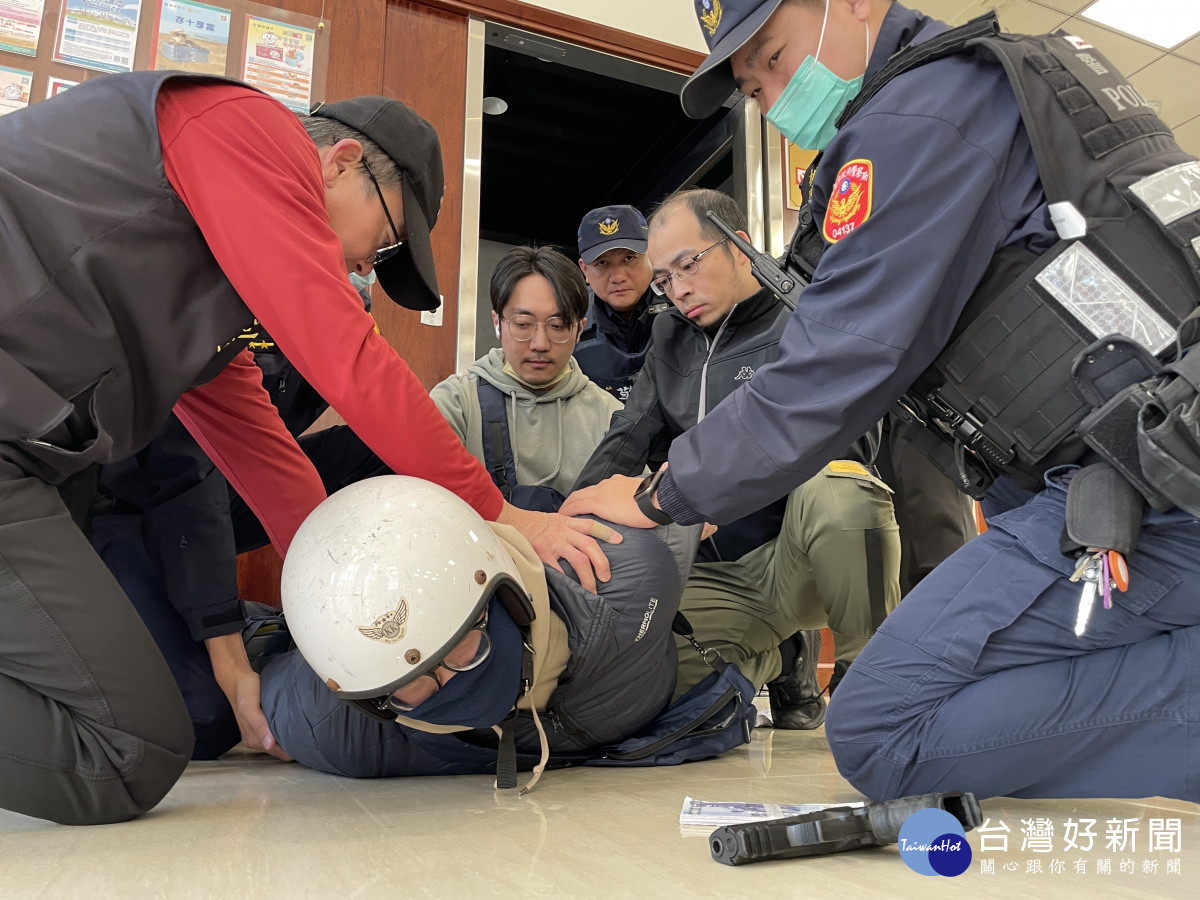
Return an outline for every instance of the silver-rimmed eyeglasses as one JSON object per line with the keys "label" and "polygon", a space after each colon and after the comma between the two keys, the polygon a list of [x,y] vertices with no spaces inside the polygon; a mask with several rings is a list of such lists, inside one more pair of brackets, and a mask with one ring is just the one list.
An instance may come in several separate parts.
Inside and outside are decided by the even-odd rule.
{"label": "silver-rimmed eyeglasses", "polygon": [[651,287],[654,293],[659,296],[665,296],[670,288],[673,280],[678,281],[684,281],[696,274],[701,258],[710,251],[727,242],[728,238],[723,239],[706,248],[693,256],[682,260],[666,274],[652,280]]}

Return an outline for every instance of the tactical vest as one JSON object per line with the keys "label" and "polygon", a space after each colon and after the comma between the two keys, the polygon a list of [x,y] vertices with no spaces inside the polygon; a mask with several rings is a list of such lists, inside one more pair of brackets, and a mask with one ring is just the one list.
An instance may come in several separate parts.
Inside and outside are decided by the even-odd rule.
{"label": "tactical vest", "polygon": [[156,117],[157,94],[169,79],[195,77],[171,72],[137,72],[91,80],[58,97],[0,118],[0,291],[0,478],[29,474],[55,483],[95,462],[106,463],[132,455],[157,435],[181,393],[212,378],[244,347],[255,320],[214,259],[198,227],[165,176]]}
{"label": "tactical vest", "polygon": [[[607,315],[611,317],[616,313],[601,311],[602,301],[593,296],[589,307],[588,322],[572,354],[583,372],[591,381],[623,403],[628,401],[629,395],[637,376],[644,364],[650,343],[650,321],[644,323],[644,335],[637,349],[620,348],[601,328],[600,316]],[[651,317],[661,310],[670,307],[666,304],[650,305],[648,312]],[[647,301],[657,299],[647,290]],[[635,314],[640,316],[648,314],[640,310]]]}
{"label": "tactical vest", "polygon": [[[1162,361],[1175,352],[1178,326],[1200,302],[1200,163],[1178,148],[1169,129],[1107,60],[1084,40],[1060,32],[1039,36],[1001,34],[994,12],[895,54],[843,112],[837,126],[845,125],[888,81],[916,66],[953,54],[972,53],[1002,66],[1014,91],[1060,240],[1041,256],[1014,246],[999,250],[959,318],[949,343],[899,403],[901,416],[924,426],[916,444],[967,493],[979,499],[997,475],[1006,474],[1028,489],[1040,489],[1042,473],[1052,466],[1080,458],[1085,448],[1075,430],[1097,402],[1082,391],[1074,374],[1113,346],[1100,339],[1124,334]],[[810,272],[825,245],[813,239],[814,222],[794,237],[791,255]],[[1142,369],[1113,367],[1108,388],[1122,387],[1146,376]]]}

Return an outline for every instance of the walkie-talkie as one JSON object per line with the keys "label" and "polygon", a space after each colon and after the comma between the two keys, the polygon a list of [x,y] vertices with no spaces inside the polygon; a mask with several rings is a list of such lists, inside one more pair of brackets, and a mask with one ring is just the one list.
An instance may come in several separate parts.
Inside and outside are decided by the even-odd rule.
{"label": "walkie-talkie", "polygon": [[804,277],[780,266],[770,255],[761,252],[739,235],[712,210],[708,210],[705,215],[725,236],[735,246],[750,259],[754,276],[762,286],[770,291],[791,310],[795,310],[798,299],[808,281]]}

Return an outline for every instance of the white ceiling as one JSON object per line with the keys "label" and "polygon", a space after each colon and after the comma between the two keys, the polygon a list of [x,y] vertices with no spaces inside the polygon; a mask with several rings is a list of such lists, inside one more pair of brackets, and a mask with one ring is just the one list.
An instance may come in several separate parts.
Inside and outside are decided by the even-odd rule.
{"label": "white ceiling", "polygon": [[1018,33],[1046,33],[1061,29],[1087,39],[1129,78],[1132,84],[1146,100],[1161,102],[1161,118],[1172,128],[1181,147],[1192,154],[1200,156],[1200,36],[1194,37],[1169,52],[1120,32],[1116,32],[1077,15],[1093,0],[906,0],[906,4],[953,25],[962,24],[990,9],[996,9],[1003,30]]}

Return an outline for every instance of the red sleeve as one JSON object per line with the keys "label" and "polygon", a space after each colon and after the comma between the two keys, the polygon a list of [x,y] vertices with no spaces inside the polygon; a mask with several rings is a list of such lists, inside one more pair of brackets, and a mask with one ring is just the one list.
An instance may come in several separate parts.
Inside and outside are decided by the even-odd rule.
{"label": "red sleeve", "polygon": [[[317,471],[285,427],[262,384],[262,375],[249,350],[244,350],[211,382],[186,392],[175,406],[175,413],[212,460],[259,517],[280,556],[285,554],[295,532],[308,513],[327,496]],[[222,440],[220,436],[233,436],[235,440]],[[238,424],[230,429],[231,420]]]}
{"label": "red sleeve", "polygon": [[[392,470],[434,481],[462,497],[486,519],[496,519],[503,500],[482,465],[467,452],[407,365],[379,334],[348,279],[340,242],[328,223],[317,151],[296,117],[277,102],[257,92],[234,86],[186,86],[160,93],[158,113],[167,178],[196,221],[218,263],[240,296],[300,372]],[[263,492],[265,471],[276,462],[247,447],[240,432],[212,421],[198,423],[206,446],[232,482],[246,484],[248,493],[243,495],[256,511],[270,510],[280,495]],[[274,534],[292,534],[295,528],[276,521]],[[230,406],[214,400],[210,410]]]}

